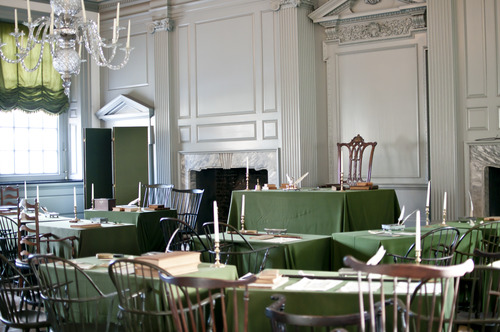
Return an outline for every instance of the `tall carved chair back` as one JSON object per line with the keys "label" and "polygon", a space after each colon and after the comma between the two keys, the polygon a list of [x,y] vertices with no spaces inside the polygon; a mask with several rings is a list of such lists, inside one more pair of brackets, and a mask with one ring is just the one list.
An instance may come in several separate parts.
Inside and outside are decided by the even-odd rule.
{"label": "tall carved chair back", "polygon": [[[372,165],[374,152],[377,142],[365,142],[363,138],[358,134],[348,143],[337,143],[338,151],[338,182],[341,183],[342,155],[342,149],[343,147],[347,148],[349,154],[348,165],[348,172],[346,181],[348,185],[355,185],[359,182],[371,182]],[[366,181],[363,178],[362,171],[364,152],[369,147],[370,153],[368,161]]]}

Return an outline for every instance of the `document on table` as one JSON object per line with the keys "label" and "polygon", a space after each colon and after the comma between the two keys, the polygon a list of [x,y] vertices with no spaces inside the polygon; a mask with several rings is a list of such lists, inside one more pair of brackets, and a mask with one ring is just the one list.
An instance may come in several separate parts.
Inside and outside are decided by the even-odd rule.
{"label": "document on table", "polygon": [[297,241],[301,240],[300,238],[296,238],[280,237],[275,237],[275,238],[263,240],[266,242],[277,243],[283,243]]}
{"label": "document on table", "polygon": [[311,291],[325,291],[330,289],[338,285],[344,281],[340,280],[318,279],[302,278],[302,279],[295,283],[285,288],[286,290]]}

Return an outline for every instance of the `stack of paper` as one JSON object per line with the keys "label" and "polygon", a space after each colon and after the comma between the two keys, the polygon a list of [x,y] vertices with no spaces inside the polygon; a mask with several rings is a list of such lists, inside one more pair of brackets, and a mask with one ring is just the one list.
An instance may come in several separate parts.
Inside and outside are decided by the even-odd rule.
{"label": "stack of paper", "polygon": [[[162,253],[154,255],[149,255],[141,256],[134,258],[137,260],[148,262],[160,267],[164,269],[171,274],[175,276],[184,274],[194,272],[198,270],[198,265],[201,263],[200,258],[201,252],[181,251],[176,251],[174,252]],[[143,272],[136,271],[137,275]]]}
{"label": "stack of paper", "polygon": [[274,289],[281,286],[286,283],[290,279],[287,277],[283,277],[280,273],[279,275],[279,270],[275,269],[269,269],[263,271],[257,275],[257,280],[253,283],[248,285],[250,287],[263,288],[269,288]]}
{"label": "stack of paper", "polygon": [[316,279],[302,278],[301,280],[292,285],[286,287],[287,290],[304,291],[326,291],[338,285],[343,282],[343,280],[323,279]]}

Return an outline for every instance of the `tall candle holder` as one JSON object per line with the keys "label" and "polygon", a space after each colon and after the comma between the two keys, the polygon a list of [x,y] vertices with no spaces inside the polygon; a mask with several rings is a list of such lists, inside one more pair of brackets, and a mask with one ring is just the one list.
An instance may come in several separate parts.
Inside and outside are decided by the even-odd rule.
{"label": "tall candle holder", "polygon": [[430,210],[429,206],[426,206],[425,209],[426,218],[426,222],[425,227],[431,227],[430,224]]}
{"label": "tall candle holder", "polygon": [[447,213],[446,209],[443,209],[442,221],[443,222],[439,225],[443,227],[449,226],[446,223],[446,217]]}
{"label": "tall candle holder", "polygon": [[215,263],[210,266],[216,268],[221,268],[225,267],[225,264],[222,264],[220,261],[220,245],[218,241],[216,241],[214,245],[215,259]]}
{"label": "tall candle holder", "polygon": [[341,172],[340,183],[340,191],[344,191],[344,174],[345,173]]}
{"label": "tall candle holder", "polygon": [[415,251],[415,260],[416,264],[420,264],[421,262],[421,254],[422,250],[420,249],[416,250]]}
{"label": "tall candle holder", "polygon": [[70,222],[76,223],[77,222],[80,220],[77,216],[77,207],[75,204],[74,209],[74,214],[75,218],[69,221]]}
{"label": "tall candle holder", "polygon": [[245,216],[243,215],[241,215],[241,232],[244,233],[245,231],[245,226],[244,228],[245,220]]}
{"label": "tall candle holder", "polygon": [[246,190],[249,190],[249,174],[247,171],[246,176]]}

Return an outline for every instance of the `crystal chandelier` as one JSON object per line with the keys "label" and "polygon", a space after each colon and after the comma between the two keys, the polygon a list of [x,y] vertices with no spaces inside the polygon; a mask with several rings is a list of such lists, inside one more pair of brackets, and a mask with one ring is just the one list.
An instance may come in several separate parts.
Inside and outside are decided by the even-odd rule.
{"label": "crystal chandelier", "polygon": [[[53,58],[53,65],[56,71],[61,74],[65,94],[69,96],[72,75],[78,75],[80,71],[81,55],[82,45],[92,57],[98,66],[104,66],[113,70],[121,69],[127,64],[131,50],[130,45],[130,19],[128,23],[128,31],[126,45],[123,49],[119,47],[123,44],[118,43],[120,31],[125,28],[119,26],[119,2],[117,6],[116,17],[113,21],[113,30],[111,43],[99,35],[99,13],[97,21],[87,20],[83,0],[50,0],[51,10],[50,17],[42,17],[32,21],[31,17],[30,2],[27,0],[28,22],[22,22],[29,30],[27,39],[24,32],[18,30],[17,9],[15,9],[15,27],[14,32],[10,33],[15,39],[17,50],[15,59],[6,58],[1,49],[7,44],[0,42],[0,57],[6,62],[16,64],[21,63],[24,70],[31,72],[37,70],[42,61],[42,56],[45,45],[48,44]],[[37,45],[41,45],[37,63],[31,68],[26,65],[25,60]],[[124,56],[121,63],[114,62],[117,49],[123,51]],[[105,55],[104,49],[108,49],[108,56]],[[81,12],[82,16],[75,16]],[[75,49],[78,44],[78,51]]]}

